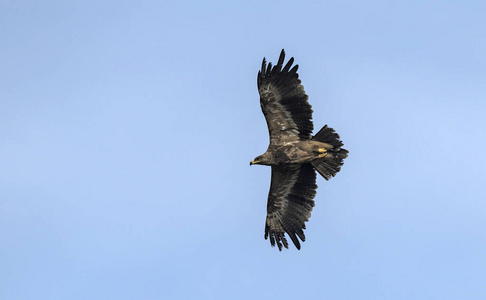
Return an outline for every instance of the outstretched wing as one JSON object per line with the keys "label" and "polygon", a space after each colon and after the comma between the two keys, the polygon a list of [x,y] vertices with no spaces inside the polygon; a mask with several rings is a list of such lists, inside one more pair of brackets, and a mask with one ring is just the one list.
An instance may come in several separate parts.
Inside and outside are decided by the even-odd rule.
{"label": "outstretched wing", "polygon": [[287,233],[293,242],[296,248],[300,250],[300,243],[297,237],[305,242],[305,236],[303,231],[305,228],[305,223],[310,218],[312,209],[314,206],[314,199],[317,187],[316,182],[316,174],[311,163],[300,165],[272,166],[272,170],[271,185],[268,198],[266,223],[265,228],[265,240],[269,237],[272,247],[276,244],[281,252],[283,243],[284,248],[288,248],[288,244],[284,234]]}
{"label": "outstretched wing", "polygon": [[297,73],[298,64],[291,68],[294,60],[293,56],[283,68],[285,53],[282,49],[277,65],[273,66],[270,62],[267,67],[265,57],[263,60],[261,69],[258,74],[257,81],[261,107],[267,122],[270,136],[270,143],[275,144],[282,140],[295,140],[299,139],[306,140],[310,140],[313,128],[312,117],[312,110],[311,105],[307,102],[308,97],[305,92]]}

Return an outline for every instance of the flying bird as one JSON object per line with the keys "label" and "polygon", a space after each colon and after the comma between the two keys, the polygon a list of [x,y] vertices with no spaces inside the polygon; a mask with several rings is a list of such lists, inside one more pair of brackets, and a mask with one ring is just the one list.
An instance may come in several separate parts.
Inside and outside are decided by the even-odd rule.
{"label": "flying bird", "polygon": [[270,191],[268,196],[267,211],[265,227],[265,239],[269,239],[273,248],[276,244],[281,252],[282,247],[289,248],[285,233],[289,236],[296,248],[300,250],[300,240],[305,241],[304,229],[313,209],[317,186],[316,181],[316,171],[327,180],[339,172],[348,151],[342,148],[343,144],[338,134],[331,128],[326,125],[316,134],[312,135],[313,128],[312,115],[313,111],[297,73],[298,65],[292,66],[294,60],[293,56],[284,66],[285,53],[282,49],[278,62],[275,66],[263,59],[261,70],[258,72],[257,83],[261,108],[266,120],[270,137],[270,141],[267,151],[251,161],[250,165],[256,164],[272,166]]}

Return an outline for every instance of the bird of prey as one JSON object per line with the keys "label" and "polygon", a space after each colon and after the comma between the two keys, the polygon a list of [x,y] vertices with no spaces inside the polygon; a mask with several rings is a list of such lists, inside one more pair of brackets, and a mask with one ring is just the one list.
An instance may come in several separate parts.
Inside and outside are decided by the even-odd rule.
{"label": "bird of prey", "polygon": [[257,82],[261,108],[266,120],[270,137],[270,141],[267,151],[251,161],[250,165],[256,164],[272,166],[270,191],[268,196],[267,213],[265,228],[265,239],[269,238],[273,248],[276,244],[281,252],[282,247],[288,248],[285,232],[290,237],[296,248],[300,250],[300,240],[305,241],[304,228],[311,215],[317,188],[315,169],[323,177],[328,180],[338,172],[343,164],[343,160],[347,157],[348,151],[342,148],[343,144],[338,134],[331,128],[326,125],[316,134],[312,136],[313,127],[312,116],[313,111],[297,73],[298,65],[292,66],[294,60],[293,56],[284,66],[285,53],[282,49],[277,65],[272,67],[272,62],[267,65],[264,57],[261,69],[258,73]]}

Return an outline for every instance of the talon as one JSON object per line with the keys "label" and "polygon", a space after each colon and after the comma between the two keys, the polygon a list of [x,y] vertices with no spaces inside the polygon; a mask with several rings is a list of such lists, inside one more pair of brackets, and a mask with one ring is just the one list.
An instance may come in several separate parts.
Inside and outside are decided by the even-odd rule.
{"label": "talon", "polygon": [[318,157],[318,158],[322,158],[326,156],[328,154],[326,153],[321,153],[323,154],[319,154]]}
{"label": "talon", "polygon": [[320,153],[327,153],[327,152],[326,148],[319,148],[318,151]]}

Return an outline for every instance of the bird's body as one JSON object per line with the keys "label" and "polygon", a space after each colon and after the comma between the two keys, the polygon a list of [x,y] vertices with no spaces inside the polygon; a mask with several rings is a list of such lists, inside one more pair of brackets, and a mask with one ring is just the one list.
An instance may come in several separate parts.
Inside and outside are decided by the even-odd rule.
{"label": "bird's body", "polygon": [[295,246],[300,250],[300,243],[297,237],[304,241],[305,222],[310,218],[317,187],[315,169],[327,180],[338,172],[349,151],[341,148],[342,144],[337,133],[331,128],[324,126],[316,135],[312,136],[313,125],[312,120],[312,109],[297,74],[298,64],[291,69],[293,58],[283,67],[285,53],[282,49],[277,65],[272,68],[271,62],[267,66],[264,58],[262,68],[258,74],[258,87],[262,111],[265,116],[270,136],[270,143],[266,152],[252,160],[251,164],[258,164],[272,166],[272,177],[267,206],[267,216],[265,228],[265,239],[269,238],[273,247],[276,243],[280,251],[284,247],[288,248],[285,233],[289,235]]}
{"label": "bird's body", "polygon": [[291,141],[274,144],[271,144],[265,153],[260,157],[259,164],[266,165],[271,165],[298,164],[308,163],[325,156],[328,149],[332,149],[332,145],[325,143],[311,140],[307,141],[302,141],[298,140],[296,141]]}

